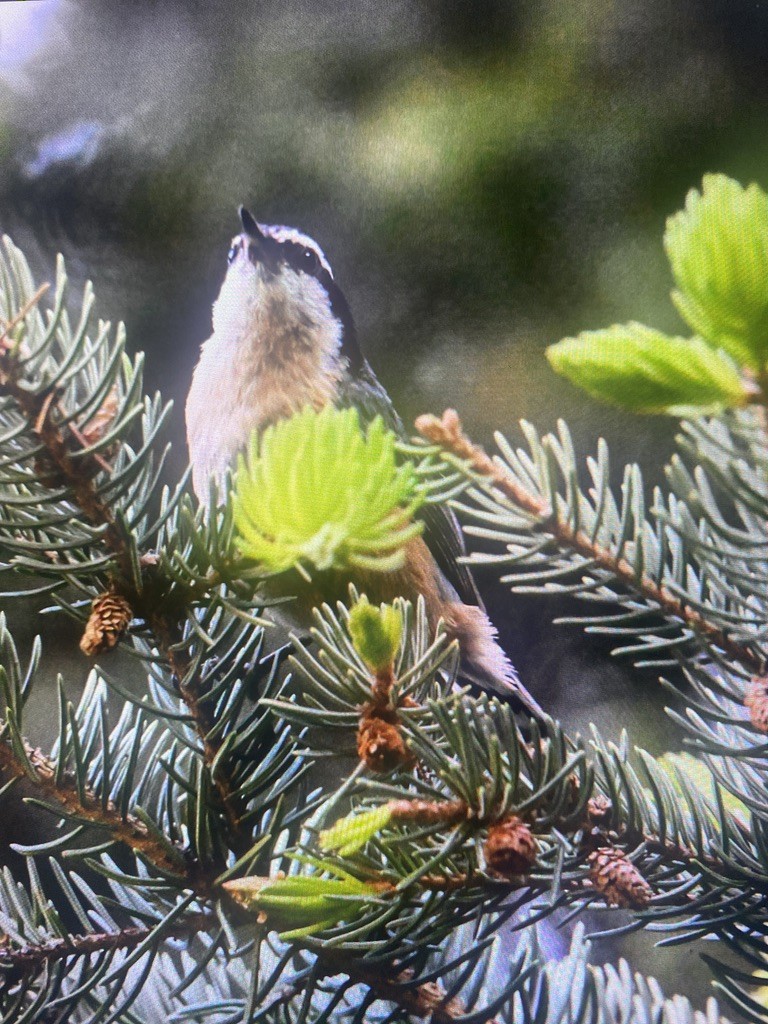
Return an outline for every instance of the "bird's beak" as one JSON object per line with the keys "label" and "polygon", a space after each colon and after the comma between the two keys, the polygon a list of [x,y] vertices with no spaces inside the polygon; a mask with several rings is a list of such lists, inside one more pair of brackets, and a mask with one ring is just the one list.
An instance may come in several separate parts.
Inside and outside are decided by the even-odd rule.
{"label": "bird's beak", "polygon": [[238,210],[239,215],[244,232],[252,241],[264,241],[264,235],[252,214],[245,206],[241,205]]}
{"label": "bird's beak", "polygon": [[258,264],[266,269],[274,269],[273,264],[274,260],[268,238],[261,229],[253,216],[245,206],[241,205],[238,210],[243,230],[241,237],[247,241],[246,249],[250,262],[254,265]]}

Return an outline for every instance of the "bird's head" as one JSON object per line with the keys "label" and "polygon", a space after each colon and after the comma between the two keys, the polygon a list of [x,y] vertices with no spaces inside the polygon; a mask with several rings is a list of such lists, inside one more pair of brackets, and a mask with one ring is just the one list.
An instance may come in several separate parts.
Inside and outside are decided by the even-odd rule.
{"label": "bird's head", "polygon": [[294,341],[303,346],[321,345],[327,351],[332,338],[340,355],[345,355],[352,364],[356,350],[354,327],[348,305],[334,278],[329,262],[316,242],[296,228],[258,223],[247,209],[241,205],[239,212],[243,231],[234,237],[229,251],[227,273],[213,311],[213,330],[231,336],[258,337],[267,350],[274,350],[276,356],[289,354],[283,350]]}

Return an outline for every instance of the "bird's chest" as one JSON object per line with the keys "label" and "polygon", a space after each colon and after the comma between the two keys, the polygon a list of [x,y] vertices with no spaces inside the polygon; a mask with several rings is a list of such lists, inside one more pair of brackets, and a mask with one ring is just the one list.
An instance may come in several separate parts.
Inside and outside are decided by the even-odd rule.
{"label": "bird's chest", "polygon": [[283,310],[268,305],[235,340],[213,334],[203,347],[187,403],[187,429],[195,490],[202,499],[207,492],[210,477],[220,480],[254,433],[308,405],[319,408],[336,400],[345,370],[335,354],[337,346],[320,336],[317,323],[297,317],[286,318]]}

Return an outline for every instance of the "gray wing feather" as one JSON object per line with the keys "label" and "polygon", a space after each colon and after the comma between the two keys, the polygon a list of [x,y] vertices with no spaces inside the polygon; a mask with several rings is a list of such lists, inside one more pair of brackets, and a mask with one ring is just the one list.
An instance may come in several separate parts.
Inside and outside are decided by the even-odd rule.
{"label": "gray wing feather", "polygon": [[[443,505],[424,505],[418,516],[424,521],[424,539],[445,578],[463,603],[484,607],[469,568],[458,561],[466,552],[463,536],[458,522],[453,512]],[[376,415],[380,415],[388,426],[401,437],[407,438],[407,432],[386,391],[375,376],[369,365],[364,362],[357,376],[347,378],[340,389],[338,404],[343,406],[352,405],[358,409],[364,422],[370,422]]]}

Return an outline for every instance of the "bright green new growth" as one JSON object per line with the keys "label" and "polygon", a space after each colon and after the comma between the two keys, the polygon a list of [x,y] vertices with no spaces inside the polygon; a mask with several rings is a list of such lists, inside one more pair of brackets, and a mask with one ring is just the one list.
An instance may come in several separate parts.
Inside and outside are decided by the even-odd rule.
{"label": "bright green new growth", "polygon": [[748,403],[750,395],[735,365],[725,353],[712,348],[699,338],[687,339],[667,336],[637,322],[595,331],[586,331],[574,338],[567,338],[548,348],[547,356],[554,369],[595,397],[639,413],[667,413],[678,416],[712,413]]}
{"label": "bright green new growth", "polygon": [[689,339],[668,336],[637,323],[586,332],[551,346],[546,352],[553,368],[595,397],[639,413],[666,413],[681,417],[713,414],[750,403],[758,389],[741,371],[764,374],[768,357],[768,197],[755,183],[746,188],[723,175],[705,175],[701,192],[690,190],[684,209],[668,219],[664,243],[677,287],[671,298],[697,336]]}
{"label": "bright green new growth", "polygon": [[[225,883],[224,887],[234,899],[247,909],[268,913],[271,926],[279,932],[282,939],[287,940],[309,936],[355,917],[378,893],[377,886],[359,880],[340,869],[306,859],[326,869],[323,874],[303,874],[280,878],[245,877]],[[325,877],[330,872],[334,877]]]}
{"label": "bright green new growth", "polygon": [[724,175],[714,174],[704,176],[702,191],[690,190],[684,209],[668,219],[664,242],[677,287],[672,296],[679,311],[692,328],[709,342],[728,351],[739,363],[760,372],[768,358],[768,196],[755,183],[745,187]]}
{"label": "bright green new growth", "polygon": [[348,816],[338,821],[329,829],[321,832],[319,838],[321,848],[327,852],[336,852],[342,857],[349,857],[360,851],[369,840],[388,825],[391,819],[391,809],[385,804],[372,810]]}
{"label": "bright green new growth", "polygon": [[233,512],[240,553],[267,573],[278,573],[291,568],[325,570],[351,567],[384,572],[395,570],[404,563],[404,545],[419,534],[423,526],[411,518],[422,500],[416,486],[416,475],[412,463],[396,464],[396,437],[377,416],[364,433],[356,409],[339,410],[329,406],[318,412],[309,407],[253,437],[246,457],[240,457],[233,492]]}
{"label": "bright green new growth", "polygon": [[369,668],[376,672],[387,668],[392,662],[399,648],[402,635],[402,615],[398,608],[392,605],[383,604],[378,608],[370,604],[364,596],[351,608],[348,627],[355,649]]}

